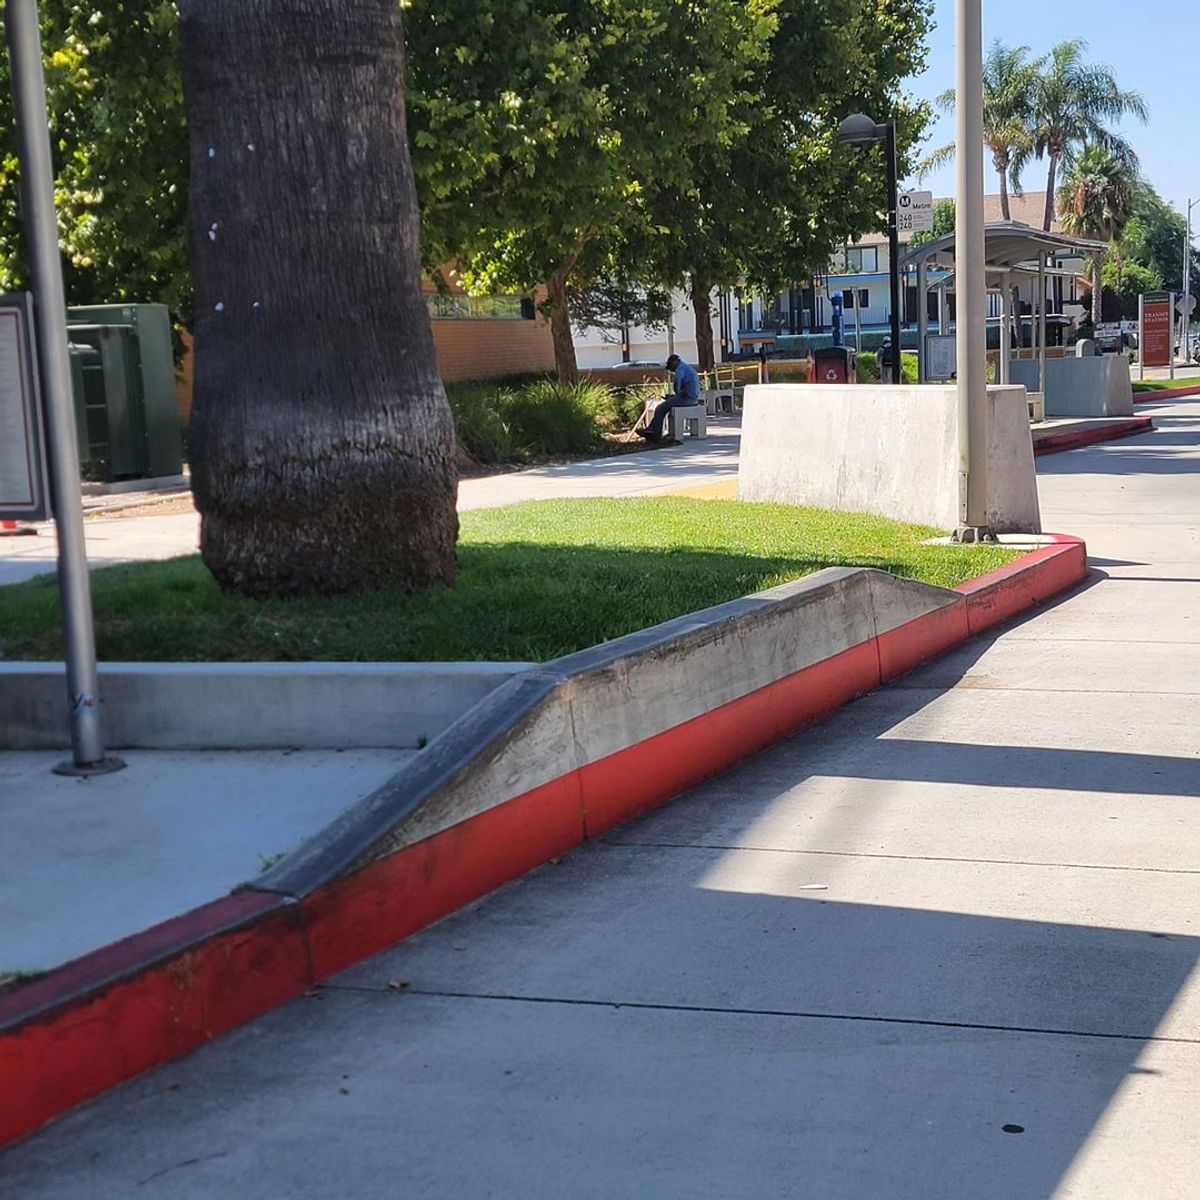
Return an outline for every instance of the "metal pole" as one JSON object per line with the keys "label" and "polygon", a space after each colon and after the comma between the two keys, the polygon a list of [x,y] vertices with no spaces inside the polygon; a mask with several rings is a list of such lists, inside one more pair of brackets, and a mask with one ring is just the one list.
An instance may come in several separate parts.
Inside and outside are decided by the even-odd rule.
{"label": "metal pole", "polygon": [[1183,267],[1183,304],[1184,308],[1183,317],[1183,346],[1182,351],[1185,364],[1190,362],[1190,337],[1191,317],[1190,308],[1191,290],[1190,281],[1191,277],[1190,266],[1192,239],[1191,215],[1196,203],[1189,198],[1187,212],[1187,228]]}
{"label": "metal pole", "polygon": [[35,300],[35,322],[47,417],[47,439],[53,506],[59,549],[58,571],[61,600],[73,759],[58,769],[61,773],[86,774],[115,769],[123,764],[107,756],[100,703],[88,566],[84,533],[80,478],[67,334],[67,319],[54,199],[54,185],[42,59],[37,0],[7,0],[5,21],[21,169],[23,218]]}
{"label": "metal pole", "polygon": [[1044,251],[1039,254],[1038,340],[1038,361],[1039,365],[1038,376],[1038,389],[1042,395],[1044,406],[1046,399],[1046,375],[1047,359],[1046,278],[1047,256]]}
{"label": "metal pole", "polygon": [[959,151],[956,157],[957,184],[955,268],[960,505],[959,540],[974,541],[988,533],[986,334],[987,289],[985,263],[983,143],[982,30],[981,0],[956,0],[956,139]]}
{"label": "metal pole", "polygon": [[888,219],[890,270],[891,333],[893,345],[893,384],[902,384],[902,363],[898,221],[898,157],[897,134],[895,118],[891,116],[886,123],[885,153],[887,157],[889,214]]}
{"label": "metal pole", "polygon": [[851,286],[852,298],[854,302],[855,322],[855,345],[856,353],[862,353],[861,305],[859,303],[861,295]]}
{"label": "metal pole", "polygon": [[917,266],[918,316],[918,381],[923,384],[927,382],[926,341],[928,334],[928,275],[927,260],[922,260]]}
{"label": "metal pole", "polygon": [[1174,346],[1174,314],[1176,302],[1176,294],[1172,291],[1169,295],[1169,316],[1168,335],[1170,340],[1169,345],[1169,377],[1172,382],[1176,377],[1176,358]]}
{"label": "metal pole", "polygon": [[1001,309],[998,377],[998,381],[1002,386],[1010,383],[1010,365],[1011,323],[1012,319],[1011,306],[1010,274],[1004,273],[1001,280]]}
{"label": "metal pole", "polygon": [[1139,357],[1139,381],[1143,381],[1145,377],[1145,364],[1144,360],[1145,348],[1145,295],[1141,294],[1139,298],[1138,333]]}

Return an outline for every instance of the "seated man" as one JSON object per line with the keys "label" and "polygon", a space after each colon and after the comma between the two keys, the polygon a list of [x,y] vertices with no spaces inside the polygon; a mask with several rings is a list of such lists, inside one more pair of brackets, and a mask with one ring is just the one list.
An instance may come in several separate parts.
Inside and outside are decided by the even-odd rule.
{"label": "seated man", "polygon": [[663,368],[673,374],[673,392],[658,404],[651,419],[644,428],[638,430],[639,435],[650,441],[661,441],[665,421],[669,410],[678,407],[690,407],[700,403],[700,383],[696,370],[682,361],[678,355],[671,355]]}

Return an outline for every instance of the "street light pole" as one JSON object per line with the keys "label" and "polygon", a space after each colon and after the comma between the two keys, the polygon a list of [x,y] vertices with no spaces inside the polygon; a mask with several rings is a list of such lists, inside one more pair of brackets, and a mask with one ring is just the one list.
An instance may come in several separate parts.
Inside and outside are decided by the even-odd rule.
{"label": "street light pole", "polygon": [[884,142],[887,162],[888,199],[888,223],[890,266],[890,300],[891,304],[890,325],[893,348],[893,384],[899,384],[902,380],[900,325],[899,243],[898,234],[898,155],[896,123],[894,117],[879,125],[871,117],[860,113],[846,118],[841,124],[838,137],[841,142],[854,145],[862,145]]}
{"label": "street light pole", "polygon": [[989,535],[987,505],[988,488],[987,471],[986,288],[984,217],[982,39],[981,0],[956,0],[956,93],[957,187],[955,267],[960,510],[958,540],[975,542]]}
{"label": "street light pole", "polygon": [[1191,294],[1192,212],[1200,200],[1188,200],[1186,217],[1187,227],[1185,240],[1183,270],[1183,329],[1182,352],[1185,363],[1189,361],[1191,316],[1190,309]]}
{"label": "street light pole", "polygon": [[107,756],[100,704],[89,574],[84,534],[79,463],[67,335],[67,318],[54,198],[54,187],[37,0],[7,0],[4,17],[21,168],[22,212],[34,293],[34,320],[43,391],[46,401],[52,502],[59,548],[58,571],[64,636],[72,752],[71,761],[56,769],[63,774],[89,775],[114,770],[124,764]]}
{"label": "street light pole", "polygon": [[890,273],[891,334],[893,347],[893,384],[900,385],[903,379],[902,364],[899,262],[898,205],[898,155],[896,121],[892,116],[886,121],[885,152],[887,160],[889,213],[888,222]]}

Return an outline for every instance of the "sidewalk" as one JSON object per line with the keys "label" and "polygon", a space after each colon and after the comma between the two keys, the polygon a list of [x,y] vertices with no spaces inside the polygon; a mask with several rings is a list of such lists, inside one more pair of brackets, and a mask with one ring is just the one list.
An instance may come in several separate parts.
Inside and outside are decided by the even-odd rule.
{"label": "sidewalk", "polygon": [[[490,508],[531,500],[649,495],[736,477],[740,433],[738,420],[717,418],[710,424],[708,440],[686,440],[681,446],[464,480],[459,487],[459,511]],[[193,512],[160,516],[118,517],[89,516],[85,528],[90,562],[95,567],[156,560],[196,553],[199,537],[199,516]],[[39,525],[39,537],[0,539],[0,585],[18,582],[55,570],[57,547],[52,524]],[[92,501],[94,511],[101,511],[99,501]]]}
{"label": "sidewalk", "polygon": [[1200,1157],[1195,1111],[1200,1085],[1200,748],[1200,616],[1200,400],[1159,409],[1159,433],[1040,462],[1047,526],[1087,538],[1099,575],[1094,585],[998,637],[975,643],[697,790],[664,811],[558,862],[207,1049],[105,1097],[0,1158],[0,1179],[24,1200],[138,1196],[194,1200],[234,1194],[253,1200],[357,1199],[694,1200],[1166,1200],[1194,1196]]}

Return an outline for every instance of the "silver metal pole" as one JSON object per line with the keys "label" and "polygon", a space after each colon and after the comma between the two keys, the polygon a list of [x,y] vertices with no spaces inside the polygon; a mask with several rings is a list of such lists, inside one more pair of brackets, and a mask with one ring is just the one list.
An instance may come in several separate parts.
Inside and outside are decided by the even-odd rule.
{"label": "silver metal pole", "polygon": [[1174,344],[1174,315],[1177,295],[1172,291],[1169,295],[1169,317],[1168,334],[1170,339],[1169,348],[1169,377],[1172,382],[1176,377],[1176,358]]}
{"label": "silver metal pole", "polygon": [[1046,277],[1047,255],[1043,251],[1039,256],[1039,288],[1038,311],[1038,340],[1039,354],[1038,389],[1042,395],[1044,404],[1046,397],[1046,372],[1047,360]]}
{"label": "silver metal pole", "polygon": [[856,353],[862,353],[861,305],[859,304],[860,294],[852,286],[850,290],[854,302],[855,322],[855,336],[856,340],[855,345]]}
{"label": "silver metal pole", "polygon": [[122,764],[107,757],[98,684],[89,573],[86,551],[67,333],[67,319],[54,199],[54,185],[42,59],[37,0],[7,0],[5,21],[21,169],[23,222],[31,266],[38,351],[47,411],[47,439],[53,506],[59,549],[58,572],[61,599],[73,758],[57,770],[63,773],[86,774],[115,769]]}
{"label": "silver metal pole", "polygon": [[1191,276],[1190,265],[1192,242],[1192,234],[1191,215],[1196,203],[1189,198],[1187,212],[1187,225],[1183,269],[1183,295],[1184,301],[1183,324],[1183,340],[1182,353],[1185,364],[1190,362],[1190,338],[1191,316],[1190,309],[1191,289],[1190,282]]}
{"label": "silver metal pole", "polygon": [[998,382],[1003,385],[1010,384],[1010,355],[1012,324],[1010,274],[1004,273],[1001,282],[1001,310]]}
{"label": "silver metal pole", "polygon": [[988,533],[986,333],[987,291],[985,263],[983,146],[982,27],[981,0],[956,0],[956,158],[957,182],[955,277],[957,308],[956,330],[960,496],[960,540],[975,541]]}

